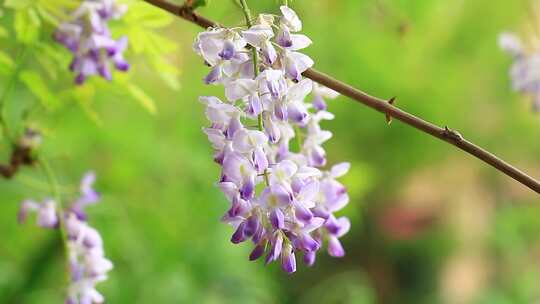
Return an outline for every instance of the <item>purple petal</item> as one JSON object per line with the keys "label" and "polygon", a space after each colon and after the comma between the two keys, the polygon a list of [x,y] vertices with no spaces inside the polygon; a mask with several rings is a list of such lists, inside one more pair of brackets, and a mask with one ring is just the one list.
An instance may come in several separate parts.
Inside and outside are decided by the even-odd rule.
{"label": "purple petal", "polygon": [[304,251],[316,251],[320,249],[321,244],[320,244],[312,237],[308,234],[304,234],[301,239],[301,246]]}
{"label": "purple petal", "polygon": [[117,60],[115,63],[115,67],[120,71],[124,71],[124,72],[129,70],[130,66],[130,64],[124,60]]}
{"label": "purple petal", "polygon": [[285,121],[288,119],[288,115],[287,108],[283,103],[276,103],[274,107],[274,113],[277,119],[282,120],[280,121]]}
{"label": "purple petal", "polygon": [[246,240],[247,238],[244,233],[245,227],[245,222],[241,222],[234,234],[232,235],[231,240],[232,243],[237,244],[242,242]]}
{"label": "purple petal", "polygon": [[322,111],[327,109],[327,105],[324,99],[319,95],[315,95],[313,99],[312,103],[314,107],[317,111]]}
{"label": "purple petal", "polygon": [[98,67],[98,71],[101,76],[107,80],[112,80],[112,75],[110,70],[108,66],[106,65],[102,65]]}
{"label": "purple petal", "polygon": [[37,211],[37,219],[39,227],[48,228],[57,228],[59,224],[59,220],[56,211],[55,202],[51,200],[47,200],[39,206],[39,208]]}
{"label": "purple petal", "polygon": [[266,258],[265,263],[266,264],[268,264],[277,259],[280,255],[282,251],[283,241],[283,237],[281,233],[278,233],[274,238],[271,243],[271,248]]}
{"label": "purple petal", "polygon": [[310,164],[311,165],[315,167],[323,167],[326,163],[326,153],[323,148],[319,146],[315,146],[312,150],[309,156]]}
{"label": "purple petal", "polygon": [[266,248],[266,243],[264,244],[260,244],[255,247],[251,253],[249,257],[249,260],[252,261],[259,259],[264,253]]}
{"label": "purple petal", "polygon": [[314,265],[316,258],[316,252],[314,251],[309,251],[304,253],[304,257],[303,259],[305,264],[310,267]]}
{"label": "purple petal", "polygon": [[208,75],[204,78],[204,82],[207,84],[212,84],[216,82],[220,79],[222,74],[222,70],[220,65],[215,65],[211,70]]}
{"label": "purple petal", "polygon": [[231,217],[235,217],[240,216],[244,214],[249,210],[249,206],[247,202],[237,197],[234,197],[232,205],[227,214]]}
{"label": "purple petal", "polygon": [[77,75],[75,79],[75,84],[80,85],[81,85],[85,82],[86,78],[87,77],[83,74],[81,73]]}
{"label": "purple petal", "polygon": [[308,209],[301,204],[297,202],[294,203],[295,211],[295,217],[301,221],[306,222],[304,223],[310,222],[313,217],[313,213]]}
{"label": "purple petal", "polygon": [[276,42],[281,46],[285,48],[288,48],[292,46],[293,44],[290,33],[289,29],[285,26],[281,26],[276,38]]}
{"label": "purple petal", "polygon": [[288,105],[288,117],[294,121],[298,123],[304,123],[308,116],[306,109],[299,106],[295,103],[293,103]]}
{"label": "purple petal", "polygon": [[253,235],[252,240],[255,244],[258,244],[262,240],[265,235],[266,231],[263,225],[259,225],[259,226],[255,234]]}
{"label": "purple petal", "polygon": [[315,217],[319,217],[324,219],[328,219],[330,215],[330,211],[329,213],[325,208],[321,207],[316,207],[310,210],[312,211],[312,212]]}
{"label": "purple petal", "polygon": [[258,217],[254,215],[251,215],[247,220],[244,229],[244,236],[248,238],[254,235],[257,231],[259,227],[260,222]]}
{"label": "purple petal", "polygon": [[335,236],[339,232],[340,228],[339,224],[335,218],[334,216],[330,216],[324,225],[325,225],[325,227],[329,233]]}
{"label": "purple petal", "polygon": [[241,197],[246,200],[250,200],[254,196],[255,192],[255,182],[253,177],[249,177],[245,179],[242,187],[240,190]]}
{"label": "purple petal", "polygon": [[268,167],[268,161],[265,153],[262,147],[258,147],[254,150],[253,157],[255,167],[258,172],[259,173],[263,173]]}
{"label": "purple petal", "polygon": [[273,45],[269,42],[267,42],[261,50],[264,59],[267,64],[272,65],[276,60],[278,56],[276,50]]}
{"label": "purple petal", "polygon": [[271,212],[270,217],[270,221],[274,229],[283,229],[285,221],[284,220],[284,215],[280,208],[276,208]]}
{"label": "purple petal", "polygon": [[296,260],[294,252],[292,252],[292,247],[290,244],[286,244],[283,252],[281,256],[281,265],[283,270],[288,273],[292,273],[296,271]]}
{"label": "purple petal", "polygon": [[243,126],[240,120],[239,116],[236,116],[230,119],[229,124],[225,133],[226,138],[230,140],[231,139],[233,138],[237,131],[243,129]]}
{"label": "purple petal", "polygon": [[346,254],[340,242],[337,237],[331,236],[329,237],[328,246],[328,252],[330,256],[335,257],[342,257]]}
{"label": "purple petal", "polygon": [[229,40],[225,40],[224,45],[222,50],[218,55],[224,60],[229,60],[233,58],[235,54],[235,46],[233,42]]}
{"label": "purple petal", "polygon": [[273,195],[277,198],[280,203],[287,205],[291,204],[293,197],[292,193],[286,189],[283,185],[279,184],[276,184],[270,187]]}

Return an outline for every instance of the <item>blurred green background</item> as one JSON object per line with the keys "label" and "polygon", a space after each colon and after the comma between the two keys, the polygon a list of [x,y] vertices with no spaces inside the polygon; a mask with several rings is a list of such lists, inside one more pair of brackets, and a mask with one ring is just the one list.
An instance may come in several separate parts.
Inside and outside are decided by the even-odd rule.
{"label": "blurred green background", "polygon": [[[212,161],[212,150],[201,128],[207,124],[198,95],[223,95],[222,88],[205,86],[201,80],[208,70],[190,48],[199,28],[182,20],[173,19],[160,32],[180,46],[166,55],[167,62],[179,69],[177,90],[170,87],[142,55],[128,58],[134,67],[129,82],[145,91],[155,104],[155,115],[125,96],[118,86],[93,78],[86,102],[71,101],[53,110],[36,104],[36,97],[19,81],[10,94],[6,111],[16,127],[18,114],[32,108],[26,122],[44,131],[44,142],[39,153],[49,159],[63,186],[73,188],[86,170],[93,169],[98,173],[97,189],[103,194],[103,202],[89,209],[90,223],[104,235],[106,254],[115,264],[109,280],[97,286],[109,303],[453,303],[540,303],[540,199],[532,192],[462,152],[398,122],[388,126],[383,115],[342,97],[329,103],[337,118],[323,125],[335,134],[326,146],[331,163],[350,160],[353,169],[343,181],[349,189],[352,201],[342,213],[352,219],[352,230],[343,240],[348,255],[342,259],[333,259],[322,253],[313,269],[301,266],[294,275],[283,274],[278,265],[265,266],[247,261],[251,245],[235,246],[229,242],[232,229],[218,221],[228,207],[226,201],[215,185],[220,170]],[[531,111],[529,99],[510,91],[508,72],[512,60],[496,46],[500,31],[519,30],[531,19],[531,2],[494,0],[295,0],[291,4],[304,21],[304,31],[315,43],[305,51],[317,61],[315,67],[383,99],[397,96],[397,106],[440,125],[446,125],[534,175],[540,176],[540,117]],[[42,198],[50,195],[43,175],[38,168],[26,168],[12,180],[0,179],[0,303],[62,303],[63,263],[58,234],[15,222],[20,200],[27,198]],[[228,25],[239,25],[243,19],[240,11],[231,1],[214,0],[199,13]],[[13,56],[25,45],[10,35],[0,38],[0,49]],[[251,0],[253,12],[278,12],[277,0]],[[10,9],[4,9],[0,24],[9,29],[14,18]],[[67,72],[53,79],[69,87],[73,77]],[[0,144],[0,159],[4,162],[10,153],[5,139]],[[24,64],[29,67],[44,54],[33,52]],[[0,76],[3,91],[9,77]],[[45,28],[39,35],[45,39],[50,35]],[[164,14],[145,5],[148,11]],[[66,62],[70,55],[63,50]]]}

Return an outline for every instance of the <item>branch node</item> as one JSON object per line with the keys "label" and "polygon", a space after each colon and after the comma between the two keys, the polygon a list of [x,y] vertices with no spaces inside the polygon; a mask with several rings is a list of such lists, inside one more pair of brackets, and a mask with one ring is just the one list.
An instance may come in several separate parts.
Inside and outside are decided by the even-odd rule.
{"label": "branch node", "polygon": [[460,142],[464,140],[464,137],[457,131],[452,129],[447,126],[444,127],[443,136],[448,139],[456,142]]}
{"label": "branch node", "polygon": [[[386,113],[385,116],[386,116],[386,120],[388,125],[391,125],[392,121],[392,118],[390,114],[388,113]],[[391,98],[388,101],[388,102],[390,105],[394,105],[396,98],[395,96]]]}
{"label": "branch node", "polygon": [[10,160],[8,164],[0,164],[0,175],[7,179],[11,178],[17,173],[21,166],[30,166],[34,164],[36,160],[32,156],[32,149],[28,147],[24,147],[19,145],[16,145],[13,150],[11,154]]}

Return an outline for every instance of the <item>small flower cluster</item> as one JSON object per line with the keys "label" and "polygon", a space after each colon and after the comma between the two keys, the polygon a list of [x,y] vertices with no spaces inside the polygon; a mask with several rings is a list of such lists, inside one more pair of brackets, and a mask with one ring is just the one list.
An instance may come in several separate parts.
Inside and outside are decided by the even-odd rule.
{"label": "small flower cluster", "polygon": [[45,228],[59,229],[61,224],[60,220],[62,215],[67,239],[70,277],[71,280],[65,304],[81,304],[104,303],[104,298],[95,288],[96,284],[107,279],[107,272],[113,268],[113,264],[105,258],[102,239],[98,231],[88,225],[87,218],[84,208],[99,201],[100,196],[92,187],[96,176],[92,173],[88,173],[83,178],[81,185],[81,194],[79,198],[72,202],[67,210],[59,210],[55,200],[47,199],[41,203],[29,200],[23,201],[19,214],[19,223],[25,222],[30,211],[36,213],[38,226]]}
{"label": "small flower cluster", "polygon": [[519,37],[511,33],[502,33],[499,37],[499,46],[510,55],[514,58],[514,62],[510,70],[510,74],[513,90],[531,96],[533,100],[533,111],[540,111],[540,50],[528,51]]}
{"label": "small flower cluster", "polygon": [[112,80],[111,64],[118,70],[125,71],[129,70],[129,65],[123,57],[123,53],[127,47],[128,39],[124,36],[117,40],[112,39],[108,24],[111,19],[119,19],[125,12],[128,6],[115,4],[115,0],[84,0],[80,5],[73,13],[71,17],[71,21],[61,23],[55,33],[54,38],[72,52],[74,57],[70,65],[70,70],[76,73],[75,84],[83,84],[88,77],[94,75],[99,75],[108,80]]}
{"label": "small flower cluster", "polygon": [[[251,239],[255,246],[249,258],[254,261],[266,253],[266,263],[280,259],[283,270],[290,273],[296,271],[296,253],[302,253],[306,264],[310,266],[314,264],[317,252],[326,240],[328,244],[328,253],[335,257],[343,257],[344,250],[339,240],[350,228],[349,220],[345,217],[335,218],[334,213],[348,204],[349,198],[346,189],[337,179],[349,170],[349,163],[342,163],[325,170],[326,154],[322,144],[332,137],[331,132],[321,129],[319,122],[333,119],[333,115],[326,110],[325,98],[336,98],[338,93],[302,78],[302,73],[313,65],[312,59],[298,51],[310,45],[311,41],[307,36],[295,33],[301,30],[302,24],[296,13],[286,6],[281,6],[282,16],[260,15],[254,25],[247,29],[211,28],[199,34],[194,46],[195,50],[212,69],[204,80],[208,84],[219,84],[225,87],[226,103],[216,97],[200,97],[201,101],[207,106],[206,114],[212,126],[204,129],[215,151],[215,161],[223,167],[219,186],[232,204],[222,220],[236,228],[231,240],[235,244]],[[296,138],[297,149],[290,149],[292,138]],[[313,99],[310,103],[304,101],[311,92]]]}

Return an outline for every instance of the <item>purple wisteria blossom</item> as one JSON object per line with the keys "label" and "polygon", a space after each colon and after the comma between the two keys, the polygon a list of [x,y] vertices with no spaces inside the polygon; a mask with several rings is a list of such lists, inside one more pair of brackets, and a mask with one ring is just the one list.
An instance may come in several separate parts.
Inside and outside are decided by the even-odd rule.
{"label": "purple wisteria blossom", "polygon": [[[204,80],[206,84],[223,85],[225,89],[225,101],[213,96],[204,96],[199,99],[206,105],[206,115],[212,124],[204,130],[215,151],[214,160],[222,167],[219,186],[231,204],[222,220],[235,228],[230,241],[236,244],[250,240],[255,245],[248,259],[255,260],[265,255],[266,264],[279,260],[283,270],[289,273],[296,272],[297,256],[302,255],[305,263],[310,266],[315,263],[317,253],[326,242],[329,256],[342,257],[346,253],[339,239],[350,229],[350,221],[345,217],[339,217],[333,214],[341,210],[349,201],[346,189],[337,179],[349,170],[349,163],[342,163],[326,169],[327,159],[323,144],[332,137],[332,133],[320,127],[320,121],[333,119],[333,115],[327,111],[326,99],[337,98],[337,93],[302,77],[302,73],[313,65],[313,60],[299,51],[313,43],[308,37],[297,33],[303,26],[293,9],[281,6],[282,16],[260,15],[249,29],[211,28],[199,35],[193,47],[211,68]],[[251,49],[255,49],[259,55],[255,70]],[[313,101],[305,102],[310,93]]]}
{"label": "purple wisteria blossom", "polygon": [[502,33],[499,37],[499,46],[510,55],[514,58],[514,62],[511,67],[510,72],[511,81],[513,90],[532,97],[534,111],[540,111],[540,50],[536,49],[528,50],[519,37],[512,33]]}
{"label": "purple wisteria blossom", "polygon": [[123,15],[127,9],[127,5],[119,5],[113,0],[86,0],[81,2],[80,6],[72,13],[70,21],[64,22],[59,25],[54,37],[58,42],[62,44],[73,53],[73,58],[69,69],[76,74],[75,80],[76,84],[83,84],[88,77],[94,75],[99,75],[108,80],[112,79],[112,69],[113,67],[120,71],[128,71],[129,65],[122,55],[127,47],[128,43],[127,37],[122,37],[117,40],[113,39],[108,26],[108,22],[112,19],[117,19]]}
{"label": "purple wisteria blossom", "polygon": [[[95,173],[89,172],[83,178],[81,184],[81,193],[79,197],[72,201],[68,207],[61,210],[54,200],[48,199],[41,203],[28,200],[22,202],[18,220],[23,223],[27,218],[29,212],[35,212],[37,216],[37,223],[40,227],[58,229],[62,226],[66,233],[67,240],[69,272],[71,281],[67,291],[66,304],[87,304],[104,303],[104,298],[95,288],[96,284],[107,279],[107,272],[113,268],[113,264],[104,255],[103,242],[99,232],[87,224],[84,207],[98,202],[100,195],[92,188],[95,180]],[[63,215],[62,223],[59,221]]]}

